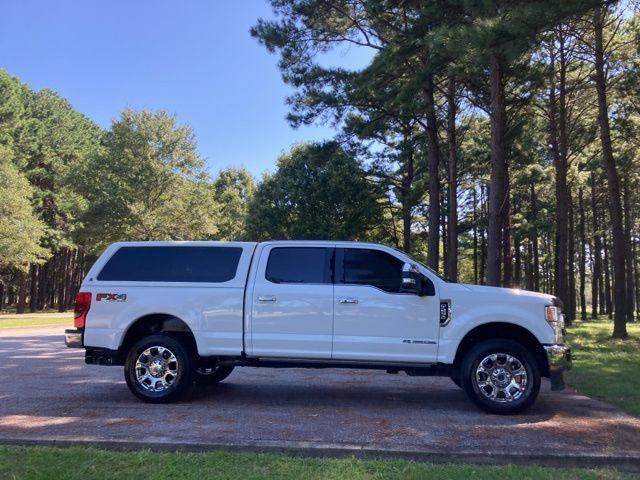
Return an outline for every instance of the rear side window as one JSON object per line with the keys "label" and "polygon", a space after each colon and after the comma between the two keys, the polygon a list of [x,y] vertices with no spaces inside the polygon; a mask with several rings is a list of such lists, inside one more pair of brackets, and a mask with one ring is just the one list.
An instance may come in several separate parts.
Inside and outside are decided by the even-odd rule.
{"label": "rear side window", "polygon": [[152,246],[148,247],[122,247],[111,257],[96,278],[102,281],[194,282],[218,283],[230,281],[235,277],[238,265],[243,249],[238,247],[172,246]]}
{"label": "rear side window", "polygon": [[331,265],[333,252],[333,248],[297,247],[278,247],[271,250],[268,261],[266,271],[266,279],[271,282],[276,283],[300,283],[317,284],[332,283]]}
{"label": "rear side window", "polygon": [[352,249],[348,248],[344,249],[342,269],[342,274],[343,278],[339,279],[339,283],[362,285],[369,285],[391,293],[397,293],[401,291],[402,285],[402,270],[404,263],[399,259],[385,252],[371,249]]}

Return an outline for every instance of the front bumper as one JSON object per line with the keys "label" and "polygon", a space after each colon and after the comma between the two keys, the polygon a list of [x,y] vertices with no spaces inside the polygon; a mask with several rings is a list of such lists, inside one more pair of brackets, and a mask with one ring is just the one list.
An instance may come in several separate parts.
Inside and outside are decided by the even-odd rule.
{"label": "front bumper", "polygon": [[565,386],[563,373],[571,369],[572,363],[572,354],[571,347],[563,345],[547,345],[544,346],[547,356],[549,368],[549,376],[551,383],[551,389],[554,391],[563,390]]}
{"label": "front bumper", "polygon": [[79,329],[66,329],[65,332],[65,343],[67,347],[72,348],[83,348],[83,331]]}

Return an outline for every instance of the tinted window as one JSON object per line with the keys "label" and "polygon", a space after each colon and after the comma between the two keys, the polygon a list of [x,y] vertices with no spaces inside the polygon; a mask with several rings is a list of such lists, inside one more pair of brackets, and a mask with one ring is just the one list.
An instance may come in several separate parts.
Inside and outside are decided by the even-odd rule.
{"label": "tinted window", "polygon": [[271,250],[268,261],[266,271],[266,279],[275,283],[332,283],[331,272],[332,248],[294,247],[279,247]]}
{"label": "tinted window", "polygon": [[112,256],[97,277],[100,281],[142,281],[165,282],[212,282],[216,283],[229,281],[235,277],[237,268],[242,252],[242,248],[236,247],[177,247],[172,247],[151,246],[149,247],[122,247]]}
{"label": "tinted window", "polygon": [[400,292],[402,285],[402,269],[404,262],[397,258],[389,254],[382,251],[367,249],[344,249],[342,275],[343,273],[342,283],[368,285],[376,287],[386,291],[395,293]]}

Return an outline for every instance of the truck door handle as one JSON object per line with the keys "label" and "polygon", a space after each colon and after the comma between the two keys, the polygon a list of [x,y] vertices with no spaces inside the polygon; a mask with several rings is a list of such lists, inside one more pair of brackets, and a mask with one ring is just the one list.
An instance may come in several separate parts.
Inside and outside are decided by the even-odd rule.
{"label": "truck door handle", "polygon": [[274,302],[276,301],[276,297],[274,296],[259,296],[258,299],[259,302]]}
{"label": "truck door handle", "polygon": [[356,298],[339,298],[338,301],[342,304],[356,304],[358,303],[358,299]]}

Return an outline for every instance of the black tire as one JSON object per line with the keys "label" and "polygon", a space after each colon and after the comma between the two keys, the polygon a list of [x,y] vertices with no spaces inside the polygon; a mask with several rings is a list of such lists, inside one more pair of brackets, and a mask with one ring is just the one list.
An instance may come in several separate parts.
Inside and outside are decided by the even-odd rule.
{"label": "black tire", "polygon": [[234,369],[234,366],[216,366],[218,367],[206,368],[197,368],[195,372],[195,381],[200,384],[207,385],[217,384],[227,378],[231,374]]}
{"label": "black tire", "polygon": [[149,403],[169,403],[182,399],[190,392],[194,382],[194,373],[195,369],[192,355],[187,347],[176,338],[167,334],[157,334],[143,338],[131,347],[127,355],[124,368],[125,380],[132,393],[142,400]]}
{"label": "black tire", "polygon": [[518,343],[507,339],[495,339],[481,342],[468,351],[462,363],[461,378],[462,387],[471,400],[482,409],[489,413],[506,415],[519,413],[528,409],[535,401],[539,393],[541,378],[539,367],[534,357],[525,347]]}
{"label": "black tire", "polygon": [[461,381],[459,376],[452,376],[450,377],[454,384],[460,388],[463,388],[462,385]]}

